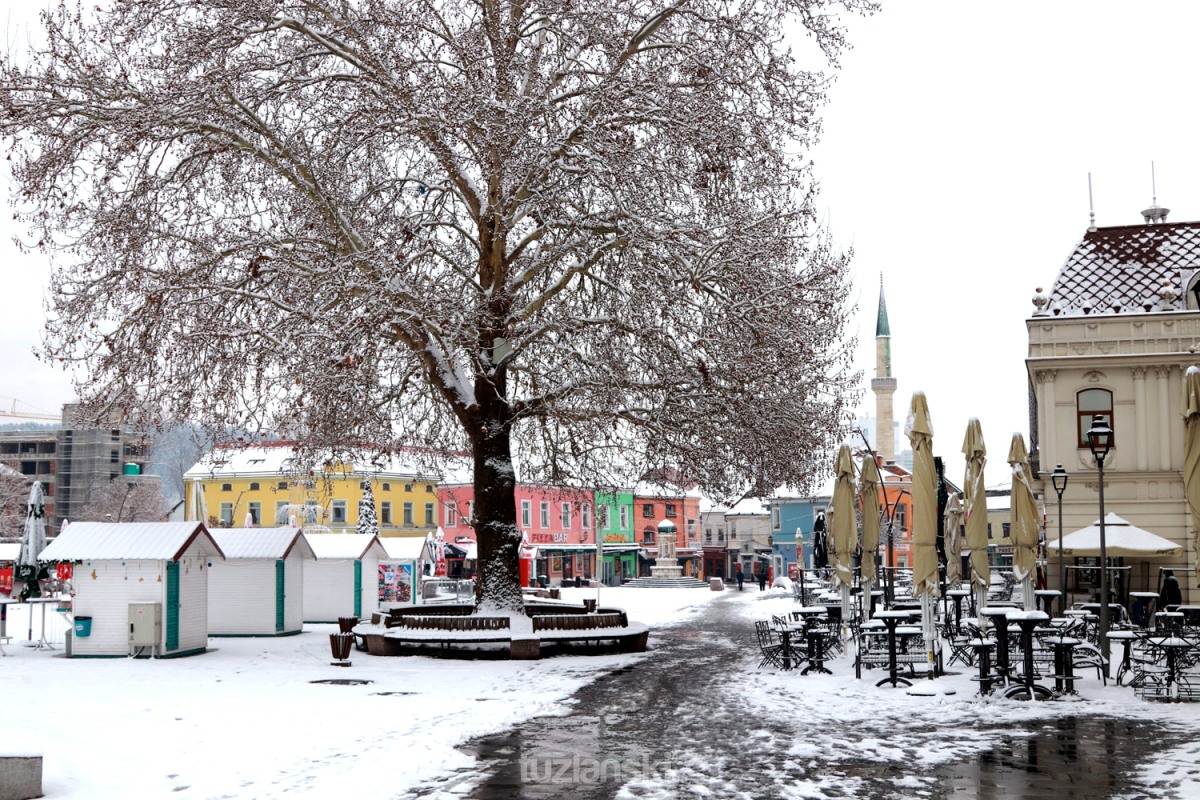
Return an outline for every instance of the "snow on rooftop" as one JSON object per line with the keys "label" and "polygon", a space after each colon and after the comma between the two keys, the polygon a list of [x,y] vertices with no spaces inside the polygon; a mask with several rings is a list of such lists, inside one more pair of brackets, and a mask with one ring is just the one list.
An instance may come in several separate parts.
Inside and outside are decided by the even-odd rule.
{"label": "snow on rooftop", "polygon": [[316,557],[299,528],[284,526],[280,527],[215,529],[210,532],[227,559],[249,559],[260,558],[281,559],[286,557],[295,547],[299,547],[301,555],[311,558]]}
{"label": "snow on rooftop", "polygon": [[426,541],[424,536],[397,536],[380,537],[381,543],[387,553],[387,558],[402,560],[414,560],[419,558]]}
{"label": "snow on rooftop", "polygon": [[88,522],[73,522],[62,530],[39,555],[40,561],[69,561],[114,559],[145,560],[177,560],[194,544],[198,545],[197,554],[221,557],[222,553],[201,522],[188,522],[122,523]]}
{"label": "snow on rooftop", "polygon": [[[310,465],[299,463],[291,445],[282,444],[270,446],[216,448],[206,454],[184,474],[185,479],[210,479],[220,477],[240,477],[260,475],[264,476],[286,474],[303,469],[306,473]],[[374,475],[391,478],[422,478],[432,480],[437,479],[420,468],[416,459],[395,456],[370,463],[355,461],[337,465],[328,471],[332,474]],[[313,468],[320,472],[320,464]]]}
{"label": "snow on rooftop", "polygon": [[379,537],[369,534],[345,533],[306,533],[304,535],[317,559],[360,559],[369,555],[378,558],[386,558],[388,553],[381,543]]}

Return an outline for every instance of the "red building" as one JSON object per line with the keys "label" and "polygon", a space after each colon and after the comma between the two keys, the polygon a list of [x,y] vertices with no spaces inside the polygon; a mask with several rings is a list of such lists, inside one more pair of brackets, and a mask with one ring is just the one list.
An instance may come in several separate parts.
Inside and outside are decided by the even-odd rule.
{"label": "red building", "polygon": [[[533,558],[532,581],[543,575],[551,586],[590,580],[597,575],[597,551],[593,493],[588,490],[569,489],[518,484],[515,490],[518,526],[522,533],[526,550]],[[473,526],[474,488],[472,484],[448,484],[439,487],[438,498],[442,513],[441,527],[446,541],[452,543],[461,537],[477,540]]]}
{"label": "red building", "polygon": [[635,531],[639,549],[639,576],[649,576],[651,566],[657,556],[657,545],[656,536],[659,523],[665,520],[672,522],[676,529],[676,554],[684,576],[703,577],[702,555],[703,549],[700,534],[700,508],[701,496],[699,492],[686,490],[663,484],[642,482],[633,489]]}

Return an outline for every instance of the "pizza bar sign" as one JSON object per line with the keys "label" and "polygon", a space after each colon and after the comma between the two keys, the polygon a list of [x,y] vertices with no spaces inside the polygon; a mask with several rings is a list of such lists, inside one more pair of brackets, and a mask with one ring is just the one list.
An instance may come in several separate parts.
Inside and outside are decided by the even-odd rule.
{"label": "pizza bar sign", "polygon": [[535,544],[568,543],[568,536],[564,533],[535,533],[530,535],[530,542]]}

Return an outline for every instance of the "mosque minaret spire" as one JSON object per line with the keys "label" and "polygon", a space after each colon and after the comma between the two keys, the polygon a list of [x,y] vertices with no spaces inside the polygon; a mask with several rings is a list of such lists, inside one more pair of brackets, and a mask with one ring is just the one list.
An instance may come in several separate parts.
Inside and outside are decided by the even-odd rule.
{"label": "mosque minaret spire", "polygon": [[895,461],[895,447],[893,397],[898,384],[891,371],[890,342],[890,331],[884,295],[883,278],[881,273],[876,332],[876,375],[871,381],[871,388],[876,400],[876,429],[875,434],[876,452],[884,463]]}

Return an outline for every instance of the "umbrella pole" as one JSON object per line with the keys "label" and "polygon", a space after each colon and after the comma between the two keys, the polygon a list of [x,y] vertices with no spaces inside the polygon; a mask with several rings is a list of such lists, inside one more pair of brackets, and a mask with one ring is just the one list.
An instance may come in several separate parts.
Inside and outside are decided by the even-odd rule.
{"label": "umbrella pole", "polygon": [[927,656],[927,667],[928,677],[931,681],[935,676],[935,659],[936,639],[934,623],[935,606],[936,600],[928,592],[922,595],[922,624]]}
{"label": "umbrella pole", "polygon": [[987,587],[977,582],[973,582],[973,587],[975,599],[976,613],[979,628],[986,634],[988,629],[988,618],[982,613],[987,607]]}

